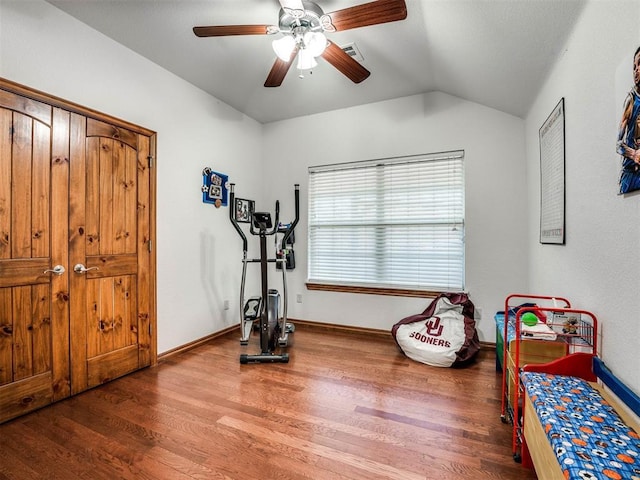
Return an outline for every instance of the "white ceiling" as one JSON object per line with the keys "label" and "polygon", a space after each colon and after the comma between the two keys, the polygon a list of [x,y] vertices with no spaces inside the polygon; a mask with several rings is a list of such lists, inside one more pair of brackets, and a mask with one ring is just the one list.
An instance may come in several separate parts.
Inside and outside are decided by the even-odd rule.
{"label": "white ceiling", "polygon": [[[362,63],[372,75],[360,84],[354,84],[321,58],[312,73],[301,80],[293,66],[279,88],[265,88],[263,84],[276,57],[270,45],[275,36],[240,36],[197,38],[191,28],[197,25],[277,24],[280,4],[273,0],[47,0],[52,4],[106,35],[258,121],[263,123],[438,90],[518,116],[524,117],[554,62],[562,52],[566,40],[586,0],[407,0],[407,20],[327,34],[329,39],[341,46],[354,41],[364,58]],[[317,0],[318,5],[327,13],[367,2],[363,0]]]}

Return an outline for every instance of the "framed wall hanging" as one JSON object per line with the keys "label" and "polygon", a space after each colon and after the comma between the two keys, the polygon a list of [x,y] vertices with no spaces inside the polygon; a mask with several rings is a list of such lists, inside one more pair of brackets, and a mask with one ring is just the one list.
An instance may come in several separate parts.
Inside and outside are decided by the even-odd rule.
{"label": "framed wall hanging", "polygon": [[540,157],[540,203],[540,244],[565,244],[565,113],[564,98],[562,98],[541,127],[539,131]]}
{"label": "framed wall hanging", "polygon": [[205,167],[202,172],[203,180],[203,184],[201,187],[203,202],[215,205],[216,209],[222,206],[226,207],[228,198],[228,175],[213,171],[210,167]]}
{"label": "framed wall hanging", "polygon": [[244,223],[251,223],[251,215],[254,210],[254,201],[240,198],[235,198],[235,218],[237,222]]}

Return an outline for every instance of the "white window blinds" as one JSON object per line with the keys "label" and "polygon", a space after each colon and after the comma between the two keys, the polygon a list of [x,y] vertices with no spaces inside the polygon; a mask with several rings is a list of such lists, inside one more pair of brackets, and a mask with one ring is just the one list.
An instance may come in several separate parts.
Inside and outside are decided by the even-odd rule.
{"label": "white window blinds", "polygon": [[309,250],[308,261],[309,283],[315,283],[390,288],[408,288],[441,291],[464,289],[464,190],[463,151],[313,167],[309,167]]}

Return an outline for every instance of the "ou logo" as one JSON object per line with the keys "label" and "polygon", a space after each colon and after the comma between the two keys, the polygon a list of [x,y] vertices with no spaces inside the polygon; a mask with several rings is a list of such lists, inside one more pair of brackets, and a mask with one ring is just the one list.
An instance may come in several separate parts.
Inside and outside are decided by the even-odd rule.
{"label": "ou logo", "polygon": [[425,324],[426,328],[426,333],[431,336],[438,337],[442,335],[443,327],[441,323],[440,317],[435,316],[427,320]]}

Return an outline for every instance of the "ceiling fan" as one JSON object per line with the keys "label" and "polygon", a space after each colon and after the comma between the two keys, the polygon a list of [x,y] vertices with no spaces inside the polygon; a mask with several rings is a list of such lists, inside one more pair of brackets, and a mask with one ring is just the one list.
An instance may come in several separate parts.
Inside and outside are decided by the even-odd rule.
{"label": "ceiling fan", "polygon": [[312,68],[317,64],[315,58],[320,56],[355,83],[360,83],[370,75],[369,71],[325,36],[324,32],[336,32],[361,27],[397,21],[405,19],[407,15],[405,0],[378,0],[325,14],[320,6],[308,0],[279,0],[281,6],[278,25],[243,25],[197,26],[192,29],[197,37],[208,37],[242,35],[273,35],[281,33],[281,37],[273,41],[273,48],[278,56],[264,84],[265,87],[277,87],[281,85],[294,59],[298,59],[297,68],[303,70]]}

